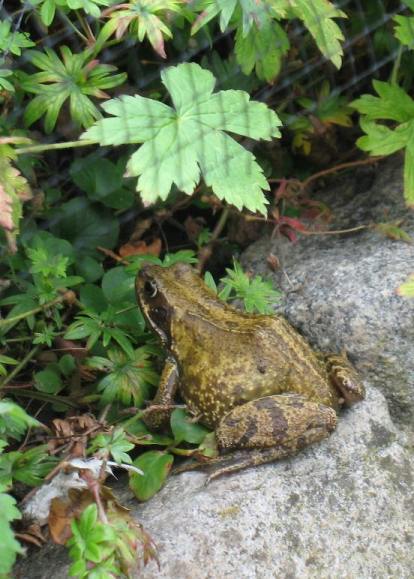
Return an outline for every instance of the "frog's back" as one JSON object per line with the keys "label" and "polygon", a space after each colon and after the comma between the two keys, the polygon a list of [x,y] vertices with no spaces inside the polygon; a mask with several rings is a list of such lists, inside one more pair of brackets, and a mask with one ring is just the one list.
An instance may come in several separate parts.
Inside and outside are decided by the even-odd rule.
{"label": "frog's back", "polygon": [[232,309],[229,315],[216,319],[199,317],[197,323],[181,324],[178,330],[183,332],[180,349],[181,383],[181,392],[190,409],[201,417],[202,422],[213,428],[230,409],[245,402],[270,395],[288,392],[294,392],[302,394],[311,400],[334,406],[335,402],[333,398],[326,370],[305,340],[280,316],[255,316],[244,314],[231,315]]}

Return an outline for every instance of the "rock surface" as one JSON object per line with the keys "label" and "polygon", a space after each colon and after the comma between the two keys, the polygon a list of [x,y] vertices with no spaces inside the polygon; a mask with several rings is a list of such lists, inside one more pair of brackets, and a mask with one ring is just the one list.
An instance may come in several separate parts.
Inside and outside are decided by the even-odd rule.
{"label": "rock surface", "polygon": [[[204,486],[205,474],[187,473],[170,479],[165,488],[147,504],[140,505],[132,499],[125,484],[118,485],[120,499],[144,525],[158,545],[161,571],[152,562],[139,576],[145,579],[199,579],[246,578],[321,579],[388,578],[411,579],[414,575],[414,457],[410,433],[414,411],[414,302],[399,298],[394,291],[414,269],[413,246],[389,240],[371,230],[345,236],[305,237],[296,246],[284,241],[261,240],[245,253],[244,263],[259,273],[271,274],[266,266],[266,257],[271,251],[282,260],[284,270],[272,275],[287,293],[281,308],[292,322],[319,348],[328,351],[346,349],[367,382],[367,400],[341,413],[338,427],[331,437],[290,459],[244,471]],[[401,165],[392,160],[376,170],[341,178],[341,184],[323,197],[335,212],[335,228],[351,227],[356,224],[406,218],[405,229],[414,233],[414,217],[408,214],[401,201]],[[67,577],[67,559],[63,548],[48,547],[17,566],[15,576],[24,579],[49,579]],[[373,176],[372,186],[361,188]]]}
{"label": "rock surface", "polygon": [[[200,473],[186,473],[171,479],[163,490],[147,504],[138,505],[125,489],[119,492],[122,501],[144,525],[158,544],[161,566],[161,572],[152,562],[140,576],[145,579],[194,579],[249,578],[272,579],[276,577],[296,579],[317,578],[391,578],[408,579],[414,576],[414,537],[413,460],[408,448],[406,438],[397,431],[390,418],[384,398],[377,390],[369,387],[366,401],[343,413],[337,429],[330,438],[291,459],[249,470],[212,482],[208,487],[204,487],[205,475]],[[24,579],[46,579],[67,577],[67,568],[63,550],[52,546],[19,566],[15,576]]]}
{"label": "rock surface", "polygon": [[[285,293],[280,310],[310,341],[317,348],[323,351],[337,351],[345,350],[362,375],[382,390],[388,401],[393,418],[412,427],[414,423],[414,299],[399,297],[395,291],[414,270],[414,245],[390,239],[372,229],[343,235],[301,236],[296,245],[283,238],[271,239],[267,236],[251,246],[245,253],[242,261],[244,266],[273,280]],[[333,230],[353,228],[358,225],[403,220],[401,227],[414,238],[414,212],[403,205],[402,164],[397,157],[372,168],[358,171],[336,180],[332,188],[316,198],[321,199],[332,209],[334,220],[328,227]],[[282,267],[273,274],[269,269],[265,260],[269,254],[277,255]]]}

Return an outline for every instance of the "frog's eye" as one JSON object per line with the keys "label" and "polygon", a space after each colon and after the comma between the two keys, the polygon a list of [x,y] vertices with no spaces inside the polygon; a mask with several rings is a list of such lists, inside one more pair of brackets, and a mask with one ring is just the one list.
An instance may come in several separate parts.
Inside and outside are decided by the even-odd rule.
{"label": "frog's eye", "polygon": [[144,289],[145,294],[147,298],[153,298],[156,296],[158,292],[158,288],[156,282],[153,280],[149,280],[145,282]]}

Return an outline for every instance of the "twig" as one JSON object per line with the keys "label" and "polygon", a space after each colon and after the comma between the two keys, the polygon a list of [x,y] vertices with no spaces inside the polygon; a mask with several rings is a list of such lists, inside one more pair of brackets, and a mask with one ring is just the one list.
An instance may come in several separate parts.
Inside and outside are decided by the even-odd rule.
{"label": "twig", "polygon": [[198,255],[198,259],[197,270],[200,274],[203,271],[205,264],[211,255],[215,243],[221,234],[225,226],[230,213],[230,209],[227,205],[226,207],[224,207],[219,219],[213,231],[209,242],[205,246],[201,248]]}
{"label": "twig", "polygon": [[313,181],[318,179],[324,176],[335,173],[342,170],[360,166],[374,164],[383,159],[386,156],[378,156],[372,157],[355,161],[348,162],[342,163],[324,170],[315,173],[300,183],[303,190],[305,190]]}
{"label": "twig", "polygon": [[97,246],[97,250],[101,252],[108,257],[112,258],[114,260],[119,263],[122,263],[123,265],[127,265],[130,263],[129,262],[114,252],[106,248],[99,246]]}

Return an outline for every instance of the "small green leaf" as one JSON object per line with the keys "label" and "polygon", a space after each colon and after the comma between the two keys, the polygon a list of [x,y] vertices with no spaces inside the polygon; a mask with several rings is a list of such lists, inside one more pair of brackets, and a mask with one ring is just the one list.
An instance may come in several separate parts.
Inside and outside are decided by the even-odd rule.
{"label": "small green leaf", "polygon": [[4,399],[0,401],[0,437],[10,437],[16,439],[20,439],[29,427],[35,428],[41,424],[38,421],[27,414],[24,409],[17,404],[9,400]]}
{"label": "small green leaf", "polygon": [[80,300],[83,306],[92,312],[99,314],[106,310],[108,306],[108,302],[101,288],[95,285],[91,284],[83,284],[80,289],[79,296],[80,294]]}
{"label": "small green leaf", "polygon": [[107,271],[103,277],[102,284],[103,295],[109,303],[116,304],[122,304],[126,302],[135,303],[135,277],[126,271],[126,269],[122,266],[118,266]]}
{"label": "small green leaf", "polygon": [[249,75],[255,67],[257,77],[271,83],[275,80],[281,69],[283,58],[288,51],[290,46],[288,36],[282,28],[277,22],[270,22],[259,29],[254,25],[246,36],[239,27],[236,36],[235,54],[244,74]]}
{"label": "small green leaf", "polygon": [[411,274],[408,278],[397,290],[397,294],[403,297],[414,298],[414,274]]}
{"label": "small green leaf", "polygon": [[184,409],[178,409],[180,408],[174,410],[171,416],[171,428],[174,435],[175,444],[179,444],[183,441],[194,444],[200,444],[208,433],[208,429],[198,423],[192,421],[192,418],[186,413]]}
{"label": "small green leaf", "polygon": [[58,365],[60,370],[65,377],[69,376],[75,371],[76,367],[76,363],[74,357],[70,354],[64,354],[59,360]]}
{"label": "small green leaf", "polygon": [[0,534],[1,538],[0,545],[0,576],[8,577],[15,562],[17,554],[22,554],[23,550],[19,543],[15,540],[13,531],[10,525],[11,521],[21,518],[21,514],[16,505],[16,500],[11,496],[1,491],[5,490],[0,488]]}
{"label": "small green leaf", "polygon": [[120,464],[129,464],[133,461],[127,453],[134,448],[135,445],[129,441],[126,437],[125,431],[121,428],[117,428],[110,434],[100,434],[93,439],[88,451],[89,454],[94,453],[98,450],[103,449],[107,454],[112,456],[114,461]]}
{"label": "small green leaf", "polygon": [[10,52],[19,57],[22,53],[22,48],[34,47],[35,43],[31,41],[28,34],[24,32],[19,32],[16,30],[12,30],[12,24],[10,20],[4,19],[0,21],[0,52],[6,53]]}
{"label": "small green leaf", "polygon": [[85,198],[77,197],[61,205],[51,214],[50,218],[52,222],[51,228],[54,234],[65,239],[70,242],[78,255],[83,257],[87,255],[94,257],[102,258],[102,254],[96,248],[100,246],[111,249],[115,246],[119,233],[119,222],[112,212],[107,209],[93,205]]}
{"label": "small green leaf", "polygon": [[35,387],[40,391],[51,394],[57,394],[63,387],[61,379],[59,375],[56,371],[51,368],[46,369],[34,374]]}
{"label": "small green leaf", "polygon": [[142,501],[145,501],[152,497],[163,485],[168,475],[173,463],[174,457],[170,454],[159,451],[148,451],[138,457],[133,464],[145,473],[141,475],[134,473],[130,474],[129,486],[137,498]]}
{"label": "small green leaf", "polygon": [[125,170],[124,164],[120,163],[116,164],[104,158],[95,158],[90,156],[83,159],[78,159],[72,165],[70,171],[71,177],[78,187],[87,193],[89,198],[93,201],[98,201],[110,208],[119,209],[127,209],[134,203],[134,193],[123,186],[123,178]]}
{"label": "small green leaf", "polygon": [[[102,115],[90,97],[101,98],[108,97],[102,90],[114,87],[124,82],[127,74],[110,74],[115,70],[114,66],[99,63],[91,49],[86,49],[78,54],[73,54],[68,46],[60,46],[61,59],[51,48],[45,47],[43,52],[35,50],[26,52],[26,58],[42,71],[29,75],[21,71],[19,76],[22,89],[36,95],[27,105],[24,115],[25,122],[28,127],[44,115],[45,119],[44,124],[46,133],[52,132],[55,126],[63,104],[69,99],[69,108],[72,120],[77,125],[86,128]],[[42,15],[48,20],[51,16],[52,6],[48,4],[49,12]]]}
{"label": "small green leaf", "polygon": [[339,69],[341,67],[343,51],[341,43],[344,39],[342,31],[333,19],[341,17],[346,17],[345,13],[336,7],[332,3],[327,0],[296,0],[291,1],[293,13],[301,19],[308,30],[313,37],[319,49],[324,55],[328,59]]}

